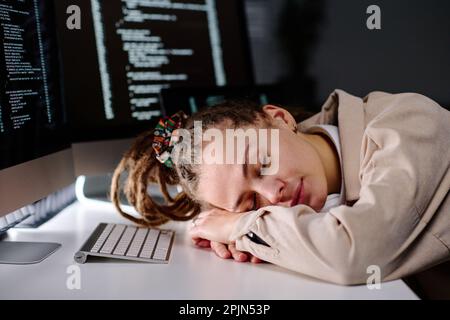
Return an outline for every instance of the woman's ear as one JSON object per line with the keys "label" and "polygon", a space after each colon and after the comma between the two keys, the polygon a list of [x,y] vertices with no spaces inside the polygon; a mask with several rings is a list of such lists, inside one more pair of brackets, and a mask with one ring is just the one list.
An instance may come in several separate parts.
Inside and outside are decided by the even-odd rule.
{"label": "woman's ear", "polygon": [[272,121],[281,127],[285,127],[291,130],[296,131],[297,129],[297,125],[295,120],[291,113],[284,109],[280,107],[273,105],[266,105],[262,108],[264,113],[272,119]]}

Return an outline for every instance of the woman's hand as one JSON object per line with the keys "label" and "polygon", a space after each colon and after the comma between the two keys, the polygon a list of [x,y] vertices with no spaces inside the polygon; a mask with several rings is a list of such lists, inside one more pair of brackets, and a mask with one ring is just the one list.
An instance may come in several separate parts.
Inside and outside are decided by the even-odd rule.
{"label": "woman's hand", "polygon": [[203,212],[197,217],[194,220],[190,230],[190,234],[195,245],[202,247],[209,247],[220,257],[226,259],[232,258],[237,261],[242,262],[249,261],[253,263],[258,263],[262,261],[259,258],[255,257],[248,253],[241,252],[236,249],[234,244],[229,239],[236,222],[243,213],[231,213],[227,211],[217,209],[213,209],[208,211]]}
{"label": "woman's hand", "polygon": [[230,239],[231,233],[237,221],[244,213],[232,213],[224,210],[216,209],[210,209],[212,210],[205,211],[199,214],[192,222],[191,228],[189,232],[194,241],[197,239],[203,239],[218,242],[225,244],[229,244],[231,243]]}

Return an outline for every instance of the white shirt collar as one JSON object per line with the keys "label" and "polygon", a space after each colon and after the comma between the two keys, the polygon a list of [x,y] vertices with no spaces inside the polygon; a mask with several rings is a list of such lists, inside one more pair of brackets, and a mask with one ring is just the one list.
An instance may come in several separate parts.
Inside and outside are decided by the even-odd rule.
{"label": "white shirt collar", "polygon": [[342,158],[340,140],[339,134],[339,130],[337,126],[329,125],[315,125],[308,128],[306,133],[310,133],[319,132],[326,134],[332,141],[335,147],[339,157],[341,170],[341,186],[340,193],[328,194],[326,202],[324,206],[321,210],[322,213],[333,207],[338,206],[345,203],[344,177],[343,172]]}

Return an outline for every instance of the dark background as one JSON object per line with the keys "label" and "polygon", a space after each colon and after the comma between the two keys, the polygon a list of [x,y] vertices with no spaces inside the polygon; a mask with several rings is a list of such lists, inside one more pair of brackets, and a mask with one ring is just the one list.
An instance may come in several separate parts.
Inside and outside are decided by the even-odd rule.
{"label": "dark background", "polygon": [[[450,0],[383,0],[377,1],[355,0],[245,0],[246,4],[256,80],[260,83],[281,82],[291,100],[312,110],[318,110],[332,90],[336,88],[342,89],[354,95],[363,96],[372,91],[379,90],[395,93],[402,92],[417,92],[428,96],[448,109],[450,104]],[[381,8],[381,30],[368,30],[365,22],[369,16],[366,12],[367,7],[374,4]]]}

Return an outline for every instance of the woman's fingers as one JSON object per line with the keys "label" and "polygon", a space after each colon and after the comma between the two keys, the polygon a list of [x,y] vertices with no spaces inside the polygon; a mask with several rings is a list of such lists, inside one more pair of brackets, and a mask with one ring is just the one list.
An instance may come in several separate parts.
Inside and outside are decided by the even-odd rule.
{"label": "woman's fingers", "polygon": [[243,262],[247,261],[248,257],[247,254],[237,250],[234,244],[229,244],[228,247],[229,250],[234,259],[235,260],[239,262]]}
{"label": "woman's fingers", "polygon": [[211,248],[217,256],[224,259],[228,259],[232,257],[235,260],[239,262],[244,262],[249,261],[252,263],[260,263],[264,261],[248,253],[245,253],[237,250],[234,244],[228,244],[230,245],[223,244],[219,242],[211,241],[204,239],[200,238],[196,238],[192,239],[194,244],[199,247],[204,248]]}
{"label": "woman's fingers", "polygon": [[210,241],[205,239],[199,239],[194,242],[196,246],[203,248],[210,248],[211,244],[210,246]]}
{"label": "woman's fingers", "polygon": [[254,256],[251,256],[250,262],[253,263],[259,263],[263,262],[262,260]]}
{"label": "woman's fingers", "polygon": [[229,259],[232,255],[231,253],[227,248],[227,246],[221,243],[213,241],[210,242],[211,248],[214,251],[218,257],[225,259]]}

